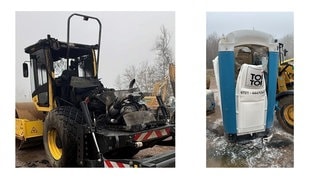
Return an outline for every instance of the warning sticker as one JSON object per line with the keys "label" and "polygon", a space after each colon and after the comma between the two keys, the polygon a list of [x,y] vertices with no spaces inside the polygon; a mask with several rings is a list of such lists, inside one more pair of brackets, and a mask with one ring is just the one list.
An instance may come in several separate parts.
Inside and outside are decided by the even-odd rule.
{"label": "warning sticker", "polygon": [[38,132],[36,128],[34,127],[32,127],[31,132],[32,133],[37,133]]}

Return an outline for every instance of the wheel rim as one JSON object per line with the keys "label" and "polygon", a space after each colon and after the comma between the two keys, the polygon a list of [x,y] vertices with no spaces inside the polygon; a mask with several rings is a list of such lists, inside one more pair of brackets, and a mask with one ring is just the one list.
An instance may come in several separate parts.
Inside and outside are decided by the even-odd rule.
{"label": "wheel rim", "polygon": [[52,156],[55,160],[59,160],[60,159],[62,155],[62,151],[61,142],[58,136],[58,134],[56,130],[54,129],[48,131],[48,144],[49,150]]}
{"label": "wheel rim", "polygon": [[285,107],[283,113],[284,111],[283,115],[284,113],[285,120],[289,125],[293,126],[294,124],[294,109],[293,105],[289,105]]}

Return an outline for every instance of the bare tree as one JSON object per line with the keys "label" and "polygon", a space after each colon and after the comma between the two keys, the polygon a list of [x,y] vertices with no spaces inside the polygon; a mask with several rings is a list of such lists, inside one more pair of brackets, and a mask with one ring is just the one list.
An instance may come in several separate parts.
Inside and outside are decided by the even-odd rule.
{"label": "bare tree", "polygon": [[213,32],[215,33],[210,34],[207,38],[206,43],[206,63],[207,69],[211,69],[213,68],[212,61],[218,54],[218,47],[219,39],[220,39],[217,34],[217,33]]}
{"label": "bare tree", "polygon": [[295,57],[294,56],[294,38],[293,34],[289,34],[285,36],[278,41],[284,44],[284,48],[289,51],[287,53],[287,54],[285,58],[287,59]]}
{"label": "bare tree", "polygon": [[149,64],[149,61],[144,61],[138,66],[132,65],[128,67],[123,75],[123,82],[127,84],[133,79],[137,80],[136,81],[136,86],[143,92],[152,92],[153,85],[157,80],[155,72],[156,72],[156,66],[153,66]]}
{"label": "bare tree", "polygon": [[140,89],[141,91],[149,93],[153,92],[153,87],[156,82],[166,79],[165,78],[168,74],[169,68],[169,64],[174,62],[174,57],[173,52],[171,46],[171,35],[164,26],[161,26],[160,31],[161,32],[160,36],[156,39],[155,46],[151,51],[155,51],[156,55],[155,63],[151,63],[148,61],[142,62],[139,66],[133,65],[129,66],[125,71],[123,75],[123,82],[128,83],[133,79],[136,79],[136,84]]}
{"label": "bare tree", "polygon": [[167,74],[169,66],[169,64],[174,62],[174,58],[171,46],[170,47],[171,36],[167,29],[166,30],[165,26],[161,26],[160,30],[161,32],[161,34],[156,41],[154,51],[156,51],[157,67],[158,71],[157,72],[158,80],[164,79]]}
{"label": "bare tree", "polygon": [[144,61],[146,62],[141,63],[137,74],[137,78],[139,82],[139,88],[144,92],[152,92],[153,84],[155,83],[156,79],[155,74],[156,70],[155,66],[153,66],[149,65],[148,61]]}
{"label": "bare tree", "polygon": [[[137,76],[138,68],[136,66],[132,65],[129,66],[129,67],[125,69],[125,73],[123,75],[124,80],[123,78],[124,84],[125,82],[128,86],[130,84],[128,83],[132,80],[137,78]],[[136,79],[136,84],[139,84],[137,80]],[[124,88],[126,89],[129,87],[127,86]]]}

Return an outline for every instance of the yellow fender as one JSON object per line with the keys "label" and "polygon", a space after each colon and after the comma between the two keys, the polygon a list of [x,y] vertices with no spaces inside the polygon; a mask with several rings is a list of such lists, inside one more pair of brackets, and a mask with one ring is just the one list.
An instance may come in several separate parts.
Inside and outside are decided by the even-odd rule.
{"label": "yellow fender", "polygon": [[18,102],[20,103],[16,103],[16,139],[20,140],[20,142],[19,149],[23,149],[22,148],[40,144],[41,142],[42,144],[43,128],[43,121],[45,117],[44,113],[37,110],[33,102]]}
{"label": "yellow fender", "polygon": [[16,118],[16,138],[22,141],[26,141],[30,138],[41,137],[43,134],[43,121],[41,120],[32,120]]}

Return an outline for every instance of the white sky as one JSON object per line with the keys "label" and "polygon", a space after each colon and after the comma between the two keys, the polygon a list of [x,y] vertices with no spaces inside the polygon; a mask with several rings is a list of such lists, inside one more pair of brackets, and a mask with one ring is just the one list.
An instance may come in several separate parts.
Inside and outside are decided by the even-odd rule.
{"label": "white sky", "polygon": [[[22,77],[22,62],[29,60],[29,56],[24,52],[24,48],[35,43],[40,39],[46,38],[48,34],[61,41],[67,42],[67,19],[73,13],[77,13],[97,17],[101,22],[102,26],[101,49],[100,53],[99,76],[106,87],[115,87],[116,77],[123,74],[125,69],[132,65],[138,66],[142,61],[149,61],[151,65],[155,60],[155,51],[152,51],[155,45],[156,40],[161,35],[160,28],[163,24],[171,35],[171,46],[174,50],[175,46],[174,42],[175,38],[175,15],[174,11],[158,12],[124,12],[70,12],[72,11],[65,12],[61,11],[53,12],[35,12],[17,11],[16,16],[16,80],[19,84],[16,89],[16,97],[17,101],[31,101],[30,86],[30,79]],[[98,41],[98,25],[95,20],[83,21],[81,17],[73,16],[70,22],[70,42],[76,42],[90,44],[96,44]]]}
{"label": "white sky", "polygon": [[262,31],[270,34],[274,36],[274,38],[279,39],[286,35],[294,33],[294,11],[288,12],[282,11],[284,12],[207,12],[207,24],[206,28],[207,36],[214,32],[218,34],[218,36],[226,35],[231,32],[237,30],[248,29],[252,29]]}
{"label": "white sky", "polygon": [[[18,2],[14,1],[6,1],[1,7],[1,59],[1,66],[4,71],[0,71],[0,76],[3,80],[1,98],[2,102],[0,110],[2,124],[0,132],[0,153],[2,176],[10,177],[16,179],[35,177],[36,174],[49,180],[59,177],[67,177],[71,175],[78,179],[116,178],[122,180],[133,178],[158,180],[169,177],[177,179],[188,177],[192,179],[200,178],[229,179],[276,179],[280,177],[291,179],[302,177],[307,174],[313,177],[318,177],[317,170],[319,160],[317,139],[319,130],[318,111],[317,103],[320,99],[317,90],[318,74],[320,62],[317,56],[319,49],[319,7],[317,1],[270,0],[266,1],[248,0],[225,0],[221,1],[213,0],[153,0],[120,0],[116,1],[82,0],[73,1],[59,0],[52,1],[32,0]],[[19,79],[16,85],[14,76],[22,77],[19,73],[22,67],[19,62],[29,58],[15,54],[16,44],[19,40],[16,34],[16,11],[36,11],[46,11],[58,10],[78,12],[78,10],[107,11],[173,11],[175,15],[174,19],[176,74],[176,123],[176,168],[172,169],[114,170],[86,169],[82,171],[75,169],[61,169],[52,171],[52,169],[41,169],[36,172],[29,169],[15,169],[15,156],[13,131],[15,127],[13,118],[16,89],[22,86],[27,91],[31,90],[25,84],[25,80]],[[295,145],[294,168],[243,168],[206,168],[206,146],[205,83],[206,75],[205,52],[207,12],[252,12],[294,12],[295,64],[295,134],[294,141]],[[54,37],[60,36],[59,33],[66,33],[66,21],[65,16],[59,20],[58,14],[54,22],[40,26],[39,19],[33,28],[40,30],[49,29],[45,32],[37,32],[38,36],[34,38],[30,33],[24,33],[29,39],[25,44],[21,44],[21,48],[41,38],[45,38],[48,31]],[[118,51],[120,50],[110,47],[107,51]],[[51,24],[63,23],[59,26],[51,27]],[[124,50],[135,47],[125,45]],[[104,30],[108,27],[108,23],[103,23]],[[28,32],[30,29],[22,28],[23,32]],[[111,59],[116,62],[121,60],[113,58]],[[130,35],[129,28],[125,32]],[[254,29],[261,29],[257,25]],[[243,28],[252,28],[251,25]],[[103,37],[109,33],[104,32]],[[26,19],[30,22],[34,19]],[[155,32],[159,30],[158,25]],[[153,42],[155,37],[151,37]]]}

